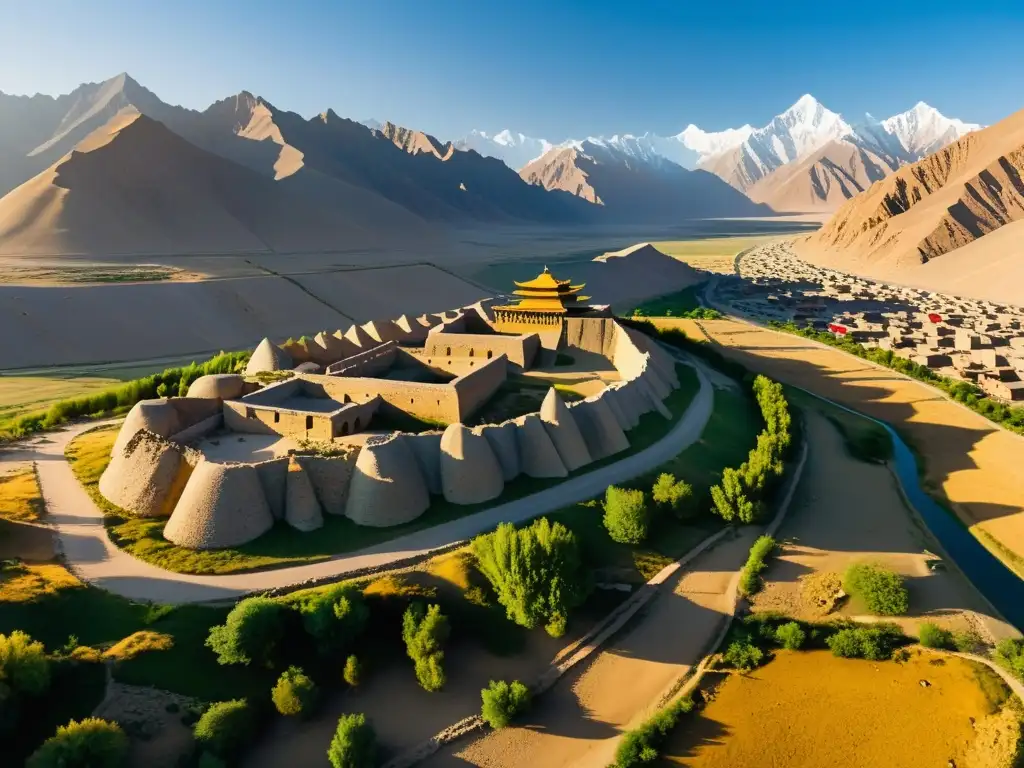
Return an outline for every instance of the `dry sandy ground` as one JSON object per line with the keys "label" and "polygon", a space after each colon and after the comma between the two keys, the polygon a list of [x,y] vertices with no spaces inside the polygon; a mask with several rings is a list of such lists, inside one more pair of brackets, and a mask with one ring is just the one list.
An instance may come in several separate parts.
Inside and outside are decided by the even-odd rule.
{"label": "dry sandy ground", "polygon": [[425,762],[426,766],[532,766],[605,765],[611,760],[617,735],[643,718],[666,690],[707,652],[706,646],[731,608],[727,593],[730,579],[745,559],[755,534],[751,531],[723,543],[698,557],[688,568],[666,585],[636,625],[614,640],[585,667],[569,674],[541,699],[522,724],[487,734],[468,743],[458,742]]}
{"label": "dry sandy ground", "polygon": [[[807,434],[813,449],[788,515],[776,538],[785,543],[764,574],[765,588],[753,598],[754,609],[778,611],[807,620],[819,620],[823,617],[801,601],[799,578],[813,572],[833,572],[841,575],[853,562],[876,562],[904,576],[911,596],[910,616],[899,620],[908,633],[915,634],[922,616],[955,630],[978,629],[980,620],[989,634],[1001,636],[1010,631],[1003,622],[986,616],[990,610],[986,603],[953,567],[932,571],[928,564],[939,559],[928,550],[934,548],[930,537],[905,505],[894,478],[886,466],[858,461],[850,456],[837,429],[821,414],[807,410]],[[847,603],[840,612],[851,616],[863,612],[862,606]]]}
{"label": "dry sandy ground", "polygon": [[950,657],[935,665],[931,655],[915,654],[907,663],[838,659],[826,651],[792,652],[780,651],[774,661],[748,675],[730,675],[697,719],[683,720],[666,749],[666,763],[694,768],[821,768],[828,765],[849,768],[919,768],[923,766],[960,766],[974,733],[973,724],[989,714],[989,704],[968,662]]}
{"label": "dry sandy ground", "polygon": [[546,669],[558,650],[573,638],[551,639],[540,631],[529,634],[527,650],[514,656],[502,657],[491,655],[477,646],[465,642],[446,650],[448,681],[440,693],[426,693],[416,682],[411,661],[402,661],[381,669],[369,669],[365,681],[358,689],[342,692],[327,700],[314,719],[304,723],[286,718],[276,718],[267,733],[244,763],[247,768],[278,768],[282,766],[329,766],[326,753],[340,715],[349,712],[363,712],[372,723],[380,743],[387,745],[390,755],[409,749],[446,727],[479,711],[481,690],[493,679],[534,679]]}
{"label": "dry sandy ground", "polygon": [[[846,354],[793,335],[769,331],[738,320],[716,320],[701,323],[728,354],[756,369],[787,383],[796,385],[893,425],[925,459],[927,484],[941,491],[956,512],[986,546],[1005,561],[1024,557],[1024,439],[996,427],[984,418],[945,399],[939,391]],[[701,334],[692,320],[657,320],[660,326],[680,327],[697,339]],[[1017,572],[1024,573],[1024,560],[1017,560]],[[1000,545],[1014,554],[999,552]]]}

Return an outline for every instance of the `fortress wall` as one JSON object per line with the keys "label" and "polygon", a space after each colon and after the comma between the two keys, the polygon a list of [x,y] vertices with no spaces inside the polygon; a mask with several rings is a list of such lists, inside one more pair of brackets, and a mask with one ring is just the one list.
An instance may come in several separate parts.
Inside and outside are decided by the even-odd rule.
{"label": "fortress wall", "polygon": [[356,353],[358,350],[339,335],[335,335],[326,331],[321,331],[314,336],[313,340],[316,350],[316,361],[325,366]]}
{"label": "fortress wall", "polygon": [[269,508],[274,519],[283,519],[285,514],[287,470],[290,459],[286,456],[259,462],[253,465],[256,471]]}
{"label": "fortress wall", "polygon": [[305,377],[309,379],[316,379],[335,400],[342,401],[345,396],[357,402],[364,402],[379,396],[383,402],[403,412],[431,421],[450,423],[460,421],[459,397],[453,385],[457,379],[450,383],[409,382],[397,380],[331,376],[327,377]]}
{"label": "fortress wall", "polygon": [[624,432],[629,430],[636,424],[631,424],[628,416],[622,408],[618,398],[618,393],[616,389],[610,387],[606,387],[601,394],[603,400],[608,406],[620,427]]}
{"label": "fortress wall", "polygon": [[642,333],[631,328],[623,328],[623,332],[627,334],[635,346],[642,352],[648,353],[659,374],[669,385],[673,390],[679,387],[678,376],[675,369],[675,359],[659,345]]}
{"label": "fortress wall", "polygon": [[287,354],[291,361],[291,367],[310,362],[316,363],[316,359],[320,351],[315,344],[311,343],[309,339],[304,337],[297,340],[290,339],[279,346],[282,351]]}
{"label": "fortress wall", "polygon": [[245,404],[256,405],[276,405],[291,397],[300,394],[302,389],[302,378],[291,378],[283,381],[268,385],[259,390],[244,396],[241,401]]}
{"label": "fortress wall", "polygon": [[311,455],[297,455],[295,458],[308,476],[317,499],[326,514],[343,515],[353,471],[360,448],[353,447],[344,455],[321,456]]}
{"label": "fortress wall", "polygon": [[396,341],[390,340],[374,348],[360,352],[356,354],[333,363],[327,367],[326,375],[357,377],[375,377],[388,371],[395,362],[399,349]]}
{"label": "fortress wall", "polygon": [[641,397],[646,399],[648,406],[648,411],[655,410],[667,419],[671,419],[672,414],[664,404],[661,397],[654,391],[649,382],[648,377],[640,376],[634,382],[635,388]]}
{"label": "fortress wall", "polygon": [[192,467],[180,447],[146,429],[136,433],[121,450],[114,455],[99,480],[99,490],[108,501],[138,517],[166,517],[170,515],[192,471]]}
{"label": "fortress wall", "polygon": [[482,435],[474,432],[461,423],[453,423],[446,428],[440,441],[440,463],[444,498],[451,503],[463,505],[485,502],[500,495],[504,487],[502,469],[487,439]]}
{"label": "fortress wall", "polygon": [[577,424],[593,460],[602,459],[628,449],[630,444],[625,434],[606,400],[606,391],[570,405],[569,410]]}
{"label": "fortress wall", "polygon": [[416,459],[404,436],[398,433],[393,433],[385,437],[369,439],[359,453],[351,479],[345,514],[357,524],[378,527],[393,526],[416,519],[429,507],[430,501],[427,486]]}
{"label": "fortress wall", "polygon": [[402,334],[398,341],[404,344],[418,345],[423,343],[427,337],[430,327],[429,323],[420,319],[406,315],[403,315],[394,321],[394,325],[400,330]]}
{"label": "fortress wall", "polygon": [[450,312],[446,312],[439,315],[440,321],[437,325],[432,328],[428,336],[439,333],[460,334],[467,332],[465,314],[460,310],[455,310]]}
{"label": "fortress wall", "polygon": [[405,439],[411,448],[423,475],[428,491],[432,495],[443,495],[443,488],[441,475],[440,450],[442,433],[437,431],[414,434],[405,434]]}
{"label": "fortress wall", "polygon": [[591,462],[591,456],[573,416],[553,386],[545,396],[540,412],[540,417],[566,469],[571,472]]}
{"label": "fortress wall", "polygon": [[490,424],[473,428],[473,433],[483,435],[487,440],[497,459],[502,471],[503,480],[507,483],[517,477],[521,472],[517,434],[517,428],[514,422],[507,421],[500,424]]}
{"label": "fortress wall", "polygon": [[248,362],[244,372],[246,376],[261,372],[291,369],[295,364],[290,355],[281,348],[275,345],[265,337],[256,347]]}
{"label": "fortress wall", "polygon": [[245,384],[244,377],[238,374],[210,374],[199,377],[191,384],[186,396],[190,398],[225,399],[231,399],[240,397],[244,394]]}
{"label": "fortress wall", "polygon": [[333,415],[328,413],[310,413],[291,410],[273,406],[250,406],[241,401],[228,401],[223,404],[224,424],[229,430],[242,433],[302,436],[309,439],[325,441],[333,437],[335,428]]}
{"label": "fortress wall", "polygon": [[223,409],[209,417],[171,436],[170,439],[179,444],[188,444],[200,439],[219,428],[223,423]]}
{"label": "fortress wall", "polygon": [[665,381],[659,373],[648,353],[645,353],[646,358],[643,370],[641,376],[660,400],[664,400],[671,393],[672,389]]}
{"label": "fortress wall", "polygon": [[540,344],[539,336],[535,333],[516,336],[508,336],[493,334],[468,334],[432,333],[427,340],[424,349],[427,358],[484,358],[489,359],[504,353],[510,362],[524,369],[531,367]]}
{"label": "fortress wall", "polygon": [[377,346],[379,342],[368,334],[362,327],[357,324],[353,324],[342,334],[344,338],[357,347],[363,350],[367,350]]}
{"label": "fortress wall", "polygon": [[112,457],[121,452],[134,435],[141,430],[145,429],[157,435],[167,438],[183,429],[177,410],[170,404],[169,398],[160,398],[140,401],[134,405],[127,415],[116,438],[111,451]]}
{"label": "fortress wall", "polygon": [[449,386],[456,392],[457,397],[458,417],[451,421],[455,422],[462,421],[470,416],[493,396],[496,391],[507,380],[507,360],[504,355],[500,355],[484,363],[474,371],[459,377],[452,381]]}
{"label": "fortress wall", "polygon": [[616,336],[620,331],[619,325],[611,318],[567,318],[565,322],[566,336],[565,340],[567,345],[605,356],[612,359],[614,353]]}
{"label": "fortress wall", "polygon": [[254,540],[272,527],[273,519],[256,469],[250,465],[225,464],[202,461],[193,470],[164,530],[164,537],[173,543],[187,548],[205,550],[239,546]]}
{"label": "fortress wall", "polygon": [[350,403],[343,406],[341,410],[331,415],[331,436],[335,437],[358,433],[369,428],[372,422],[373,417],[383,401],[379,397],[375,398],[365,403]]}
{"label": "fortress wall", "polygon": [[566,477],[568,472],[554,444],[538,414],[532,413],[514,419],[519,450],[520,465],[522,473],[530,477],[539,478]]}
{"label": "fortress wall", "polygon": [[304,468],[293,456],[287,466],[285,508],[285,521],[294,528],[302,532],[310,532],[323,526],[323,515],[321,507],[314,491],[312,482]]}

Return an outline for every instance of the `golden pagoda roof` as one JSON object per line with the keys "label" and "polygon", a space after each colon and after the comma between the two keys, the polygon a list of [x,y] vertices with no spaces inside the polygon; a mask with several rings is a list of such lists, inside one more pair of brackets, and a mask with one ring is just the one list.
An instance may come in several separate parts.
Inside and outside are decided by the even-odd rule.
{"label": "golden pagoda roof", "polygon": [[[570,286],[571,280],[559,280],[553,276],[546,265],[542,272],[535,278],[531,280],[522,282],[514,281],[515,285],[520,288],[548,293],[552,291],[564,291],[568,288],[573,288],[576,290],[583,288],[582,284],[578,286]],[[522,295],[529,295],[516,290],[516,293]]]}

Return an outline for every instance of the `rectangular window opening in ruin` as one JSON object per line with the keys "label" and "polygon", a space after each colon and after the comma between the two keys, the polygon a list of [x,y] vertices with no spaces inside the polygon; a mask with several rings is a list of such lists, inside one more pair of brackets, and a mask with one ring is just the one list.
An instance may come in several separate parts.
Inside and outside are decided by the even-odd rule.
{"label": "rectangular window opening in ruin", "polygon": [[255,410],[251,407],[247,407],[246,412],[246,418],[252,419],[256,418]]}
{"label": "rectangular window opening in ruin", "polygon": [[312,430],[313,425],[313,417],[308,415],[307,415],[305,419],[305,427],[306,431]]}
{"label": "rectangular window opening in ruin", "polygon": [[274,422],[275,424],[280,422],[280,413],[275,411],[274,414]]}

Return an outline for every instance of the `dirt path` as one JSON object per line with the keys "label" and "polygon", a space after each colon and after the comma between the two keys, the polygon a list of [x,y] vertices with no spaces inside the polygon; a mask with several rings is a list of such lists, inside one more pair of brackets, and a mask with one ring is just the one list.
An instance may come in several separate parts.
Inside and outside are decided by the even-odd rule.
{"label": "dirt path", "polygon": [[[877,562],[905,576],[911,599],[910,615],[897,621],[912,635],[922,620],[934,621],[954,630],[974,629],[997,639],[1014,633],[1010,627],[994,616],[986,602],[952,565],[933,570],[931,564],[938,561],[931,536],[906,506],[893,475],[885,466],[858,461],[849,455],[837,430],[820,412],[809,410],[805,412],[807,434],[811,445],[806,471],[794,497],[792,509],[776,537],[785,542],[765,573],[765,587],[754,599],[755,610],[775,611],[810,620],[821,619],[821,615],[801,602],[799,577],[815,572],[842,573],[852,562]],[[855,616],[857,607],[845,606],[840,613]]]}
{"label": "dirt path", "polygon": [[[701,325],[728,355],[756,370],[892,424],[924,459],[925,485],[939,490],[959,516],[992,553],[1024,576],[1024,438],[999,428],[981,416],[946,399],[938,390],[836,350],[793,335],[769,330],[740,320],[701,321]],[[701,337],[694,321],[658,319],[660,327],[680,327],[695,338]]]}
{"label": "dirt path", "polygon": [[470,764],[487,767],[528,765],[532,768],[579,765],[605,766],[612,757],[619,734],[647,716],[660,697],[709,650],[707,646],[732,611],[731,581],[741,565],[757,532],[753,528],[701,555],[674,579],[645,612],[640,623],[602,650],[590,664],[570,674],[545,696],[523,725],[491,732],[467,744],[461,741],[443,750],[424,763],[432,768]]}
{"label": "dirt path", "polygon": [[619,483],[653,469],[686,449],[701,436],[712,410],[713,392],[702,366],[696,366],[700,388],[683,417],[661,440],[645,449],[599,469],[572,478],[552,488],[447,523],[390,540],[379,545],[314,564],[243,574],[211,576],[172,573],[134,558],[116,547],[107,537],[101,512],[77,481],[64,457],[64,449],[73,437],[97,424],[84,424],[40,437],[14,450],[0,451],[0,468],[8,462],[37,461],[43,497],[67,563],[78,577],[123,597],[174,604],[235,598],[253,591],[294,585],[312,579],[320,579],[380,567],[407,559],[462,541],[505,521],[520,522],[599,495],[610,484]]}

